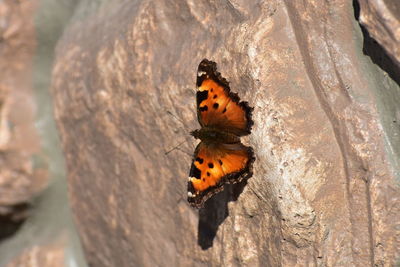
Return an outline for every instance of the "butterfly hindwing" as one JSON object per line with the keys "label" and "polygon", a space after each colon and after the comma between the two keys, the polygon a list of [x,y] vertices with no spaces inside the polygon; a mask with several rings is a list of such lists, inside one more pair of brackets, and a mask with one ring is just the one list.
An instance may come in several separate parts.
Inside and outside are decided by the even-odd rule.
{"label": "butterfly hindwing", "polygon": [[188,200],[194,207],[201,207],[205,200],[206,200],[212,195],[222,190],[224,183],[237,183],[250,176],[251,172],[250,168],[251,164],[254,160],[253,152],[251,148],[245,146],[239,142],[231,144],[218,144],[208,145],[202,141],[196,148],[189,177],[188,186]]}
{"label": "butterfly hindwing", "polygon": [[225,131],[230,132],[238,136],[241,136],[249,134],[253,123],[251,119],[252,108],[248,106],[248,102],[240,101],[238,96],[230,91],[229,84],[225,78],[223,78],[217,70],[216,63],[205,59],[199,64],[197,76],[197,88],[198,90],[196,95],[197,103],[197,109],[198,119],[202,127],[209,127],[220,128]]}

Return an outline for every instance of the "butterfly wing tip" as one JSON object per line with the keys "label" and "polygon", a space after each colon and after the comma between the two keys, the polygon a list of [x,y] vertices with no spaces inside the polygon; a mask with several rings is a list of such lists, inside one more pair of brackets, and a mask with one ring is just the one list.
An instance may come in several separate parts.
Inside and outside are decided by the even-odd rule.
{"label": "butterfly wing tip", "polygon": [[203,58],[201,62],[200,61],[200,65],[204,64],[208,64],[206,65],[211,64],[216,64],[216,63],[212,61],[207,59],[208,58]]}

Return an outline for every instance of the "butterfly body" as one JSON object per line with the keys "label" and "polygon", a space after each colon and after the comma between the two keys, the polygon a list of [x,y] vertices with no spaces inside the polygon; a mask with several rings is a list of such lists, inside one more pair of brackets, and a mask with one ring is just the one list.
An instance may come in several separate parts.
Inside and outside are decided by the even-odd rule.
{"label": "butterfly body", "polygon": [[204,127],[202,128],[191,132],[191,135],[197,139],[199,139],[206,144],[210,145],[214,144],[225,143],[235,143],[240,142],[240,138],[234,134],[216,129],[214,128]]}
{"label": "butterfly body", "polygon": [[200,208],[206,200],[216,193],[222,190],[225,183],[237,183],[249,178],[252,174],[251,169],[254,158],[253,148],[243,145],[239,138],[250,133],[253,122],[251,119],[252,108],[245,102],[240,100],[237,94],[231,92],[227,80],[223,78],[217,70],[216,63],[205,59],[199,64],[197,76],[197,86],[198,90],[196,94],[197,110],[197,115],[201,128],[190,133],[193,136],[201,141],[195,149],[193,161],[188,180],[188,202],[194,207]]}

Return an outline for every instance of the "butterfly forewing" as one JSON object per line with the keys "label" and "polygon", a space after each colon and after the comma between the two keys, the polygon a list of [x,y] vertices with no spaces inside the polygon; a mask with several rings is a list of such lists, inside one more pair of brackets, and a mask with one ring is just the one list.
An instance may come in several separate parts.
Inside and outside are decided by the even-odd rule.
{"label": "butterfly forewing", "polygon": [[205,59],[200,64],[198,68],[197,85],[198,89],[196,97],[197,99],[197,108],[199,124],[203,127],[209,127],[216,128],[241,136],[249,134],[252,126],[251,116],[252,108],[249,107],[247,102],[240,102],[238,96],[230,91],[229,84],[216,69],[216,63]]}

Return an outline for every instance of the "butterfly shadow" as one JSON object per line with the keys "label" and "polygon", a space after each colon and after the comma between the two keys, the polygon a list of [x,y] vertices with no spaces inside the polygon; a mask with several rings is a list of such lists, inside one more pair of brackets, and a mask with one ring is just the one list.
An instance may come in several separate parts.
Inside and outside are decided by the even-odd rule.
{"label": "butterfly shadow", "polygon": [[204,207],[199,210],[198,238],[198,244],[204,251],[212,247],[214,239],[217,233],[219,227],[228,216],[229,214],[228,206],[228,202],[232,201],[236,201],[247,183],[247,180],[243,180],[242,182],[235,184],[226,184],[223,190],[215,195],[205,202]]}

